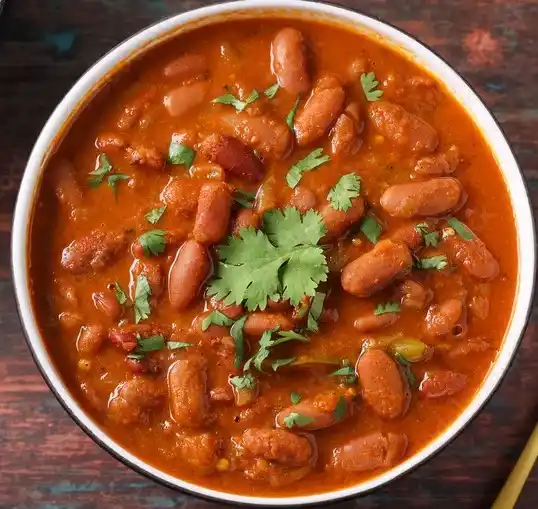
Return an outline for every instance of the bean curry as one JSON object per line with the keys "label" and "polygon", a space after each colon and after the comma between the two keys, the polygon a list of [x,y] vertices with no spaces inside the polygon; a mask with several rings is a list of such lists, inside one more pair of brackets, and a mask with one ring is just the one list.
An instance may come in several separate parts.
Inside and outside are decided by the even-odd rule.
{"label": "bean curry", "polygon": [[311,494],[350,486],[384,472],[422,449],[461,413],[481,384],[494,361],[510,319],[517,277],[516,234],[509,196],[494,157],[474,123],[443,84],[401,54],[375,40],[330,24],[276,18],[225,22],[178,36],[121,68],[69,127],[47,164],[35,204],[30,245],[33,303],[40,327],[54,361],[74,395],[103,430],[132,453],[169,474],[214,489],[258,496]]}

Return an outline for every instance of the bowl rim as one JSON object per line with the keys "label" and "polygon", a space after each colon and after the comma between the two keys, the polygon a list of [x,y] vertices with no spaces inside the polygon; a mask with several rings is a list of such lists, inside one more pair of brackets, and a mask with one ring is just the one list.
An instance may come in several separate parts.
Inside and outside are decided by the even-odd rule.
{"label": "bowl rim", "polygon": [[[16,201],[11,240],[11,262],[17,309],[28,348],[43,378],[57,399],[78,426],[99,446],[128,467],[160,484],[206,500],[259,507],[290,506],[307,506],[331,503],[367,494],[410,472],[438,453],[458,436],[469,424],[494,394],[512,363],[529,321],[535,289],[536,261],[536,235],[529,190],[509,142],[497,119],[468,82],[441,56],[404,30],[359,10],[335,5],[325,1],[285,0],[238,0],[203,7],[170,16],[143,29],[121,42],[92,65],[76,82],[56,107],[39,134],[26,165]],[[70,120],[70,113],[77,110],[81,102],[86,103],[93,98],[89,94],[107,75],[115,73],[121,60],[135,54],[144,54],[153,39],[170,34],[181,26],[209,17],[216,22],[224,15],[232,15],[238,11],[254,12],[263,10],[279,11],[284,16],[300,18],[302,14],[317,14],[381,32],[395,45],[395,40],[405,51],[411,48],[429,63],[442,70],[456,85],[452,95],[461,103],[455,92],[467,95],[467,99],[483,118],[474,120],[497,160],[510,196],[516,226],[524,226],[525,234],[518,232],[518,283],[510,321],[499,353],[481,386],[463,411],[442,433],[404,462],[377,476],[350,487],[310,495],[261,497],[231,493],[201,486],[167,474],[129,452],[107,435],[83,409],[72,395],[54,365],[36,323],[31,304],[27,255],[31,218],[44,161],[66,123]],[[501,153],[510,163],[512,172],[520,178],[509,182],[499,159]],[[502,146],[493,148],[492,142],[495,136]],[[527,200],[514,201],[516,191]],[[429,69],[439,80],[446,82],[438,74]]]}

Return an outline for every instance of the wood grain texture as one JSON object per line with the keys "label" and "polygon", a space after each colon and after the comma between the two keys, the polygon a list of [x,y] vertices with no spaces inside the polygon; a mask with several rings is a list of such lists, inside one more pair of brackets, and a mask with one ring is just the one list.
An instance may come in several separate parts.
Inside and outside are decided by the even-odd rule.
{"label": "wood grain texture", "polygon": [[[26,159],[45,120],[76,79],[98,58],[127,36],[160,18],[208,3],[201,0],[8,0],[0,20],[0,246],[0,386],[0,509],[104,509],[113,508],[146,509],[217,507],[162,487],[134,473],[96,446],[68,417],[44,384],[27,350],[16,312],[9,266],[9,238],[12,210]],[[528,182],[535,212],[538,208],[538,164],[537,160],[538,104],[535,87],[538,80],[538,53],[536,49],[536,29],[538,25],[538,4],[537,0],[405,0],[350,0],[338,2],[362,10],[405,29],[434,48],[472,84],[497,116],[514,148]],[[513,365],[496,394],[469,427],[447,448],[416,471],[367,497],[338,504],[333,507],[375,509],[389,507],[405,508],[474,509],[490,507],[538,418],[538,382],[537,311],[535,307],[530,324]],[[534,468],[518,504],[518,509],[538,508],[538,467]]]}

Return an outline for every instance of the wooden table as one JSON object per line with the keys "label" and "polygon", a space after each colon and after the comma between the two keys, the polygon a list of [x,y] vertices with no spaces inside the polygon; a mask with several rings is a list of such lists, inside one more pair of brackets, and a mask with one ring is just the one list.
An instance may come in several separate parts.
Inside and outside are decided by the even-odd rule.
{"label": "wooden table", "polygon": [[[206,503],[162,487],[133,472],[98,448],[69,418],[46,387],[30,357],[16,313],[10,271],[9,237],[12,211],[26,159],[42,125],[55,106],[85,69],[121,40],[162,17],[209,3],[199,0],[9,0],[0,19],[0,246],[0,427],[0,509],[105,509],[109,508],[150,509],[211,507]],[[538,205],[538,101],[537,0],[347,0],[339,3],[357,7],[410,32],[434,48],[471,82],[499,119],[513,145],[530,188],[535,209]],[[538,350],[535,311],[517,357],[499,390],[472,424],[445,450],[416,471],[367,497],[334,507],[395,508],[477,509],[490,507],[538,418]],[[534,468],[517,508],[538,509],[538,468]]]}

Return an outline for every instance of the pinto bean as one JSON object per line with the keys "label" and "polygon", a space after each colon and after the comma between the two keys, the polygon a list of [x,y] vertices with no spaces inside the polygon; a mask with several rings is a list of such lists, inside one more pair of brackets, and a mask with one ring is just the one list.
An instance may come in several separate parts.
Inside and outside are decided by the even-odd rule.
{"label": "pinto bean", "polygon": [[368,104],[368,116],[377,131],[394,144],[415,153],[425,153],[432,152],[438,146],[438,136],[434,128],[425,121],[415,115],[410,113],[400,106],[386,101],[375,101]]}
{"label": "pinto bean", "polygon": [[389,285],[395,277],[404,275],[409,272],[412,266],[412,258],[409,249],[404,245],[399,243],[395,243],[390,240],[379,241],[374,248],[348,264],[342,269],[341,280],[342,288],[349,293],[359,297],[367,297]]}
{"label": "pinto bean", "polygon": [[128,235],[122,231],[113,231],[109,232],[95,231],[88,235],[79,239],[72,241],[62,252],[62,258],[61,262],[64,269],[77,274],[99,271],[112,264],[115,260],[125,248],[128,242]]}
{"label": "pinto bean", "polygon": [[92,324],[81,327],[76,343],[77,350],[80,354],[87,355],[93,355],[97,353],[106,337],[106,332],[103,326],[99,324]]}
{"label": "pinto bean", "polygon": [[345,156],[351,154],[355,154],[359,149],[362,141],[358,138],[360,130],[360,109],[358,103],[353,103],[348,105],[342,114],[338,118],[330,133],[331,139],[331,151],[334,157]]}
{"label": "pinto bean", "polygon": [[406,280],[399,285],[396,292],[400,300],[402,307],[410,309],[422,310],[431,300],[433,296],[433,292],[429,289],[424,288],[422,285],[412,280]]}
{"label": "pinto bean", "polygon": [[434,371],[429,371],[425,373],[419,387],[419,391],[421,395],[429,399],[450,396],[459,392],[465,388],[467,384],[467,376],[458,372],[447,370],[438,370]]}
{"label": "pinto bean", "polygon": [[331,75],[324,75],[317,82],[309,98],[304,106],[297,114],[294,125],[297,142],[300,147],[308,146],[323,136],[338,117],[344,107],[345,93],[338,79]]}
{"label": "pinto bean", "polygon": [[[277,425],[283,428],[288,428],[285,420],[291,413],[298,413],[310,419],[309,423],[300,427],[301,430],[309,431],[323,429],[338,423],[349,414],[350,408],[350,401],[344,396],[334,391],[329,391],[320,394],[313,398],[304,399],[296,405],[292,405],[282,410],[277,414],[276,419]],[[337,406],[341,405],[340,401],[344,401],[344,416],[342,417],[334,414]]]}
{"label": "pinto bean", "polygon": [[439,304],[431,305],[428,309],[425,321],[425,332],[431,336],[435,336],[451,334],[458,325],[462,317],[464,309],[463,303],[460,298],[450,298]]}
{"label": "pinto bean", "polygon": [[207,385],[207,363],[204,357],[200,355],[191,355],[190,357],[175,361],[170,367],[168,373],[168,393],[170,404],[170,410],[172,418],[183,427],[188,428],[198,428],[202,426],[207,422],[209,411],[209,403]]}
{"label": "pinto bean", "polygon": [[211,268],[211,263],[208,255],[203,245],[193,240],[187,240],[178,251],[170,269],[168,283],[169,295],[169,299],[172,306],[176,311],[180,311],[188,307],[197,295],[202,285],[208,276]]}
{"label": "pinto bean", "polygon": [[398,228],[390,233],[389,238],[394,242],[399,242],[405,244],[410,250],[415,251],[423,247],[424,243],[424,238],[420,231],[416,228],[417,222],[412,222],[403,225]]}
{"label": "pinto bean", "polygon": [[166,163],[165,157],[159,150],[154,147],[140,144],[135,144],[126,148],[126,156],[129,163],[133,165],[139,165],[146,166],[154,170],[162,170]]}
{"label": "pinto bean", "polygon": [[316,453],[313,443],[307,436],[301,435],[297,435],[288,431],[280,429],[256,428],[250,428],[245,431],[242,436],[242,443],[246,457],[255,458],[262,458],[268,461],[273,461],[285,466],[296,467],[308,464]]}
{"label": "pinto bean", "polygon": [[136,377],[128,381],[123,382],[118,385],[110,398],[108,406],[108,414],[110,419],[117,423],[125,425],[146,421],[148,412],[161,406],[165,395],[165,391],[161,383],[149,378]]}
{"label": "pinto bean", "polygon": [[94,292],[92,295],[92,300],[95,307],[111,320],[114,321],[118,320],[121,315],[123,311],[122,307],[118,301],[115,295],[111,290],[106,292]]}
{"label": "pinto bean", "polygon": [[187,53],[169,62],[163,70],[164,77],[173,78],[180,80],[188,80],[200,77],[208,73],[209,69],[208,63],[204,55],[191,53]]}
{"label": "pinto bean", "polygon": [[340,236],[363,216],[365,207],[363,197],[358,197],[351,200],[352,206],[346,211],[337,210],[328,202],[321,208],[320,213],[327,230],[327,234],[323,237],[322,242],[325,242],[337,239]]}
{"label": "pinto bean", "polygon": [[223,445],[222,441],[213,433],[204,433],[196,435],[187,435],[179,436],[176,443],[176,447],[182,460],[195,472],[202,475],[208,475],[215,472],[217,464]]}
{"label": "pinto bean", "polygon": [[371,314],[367,314],[359,317],[355,319],[354,323],[354,327],[357,331],[362,332],[368,332],[376,330],[387,327],[395,323],[399,318],[399,313],[386,313],[377,315]]}
{"label": "pinto bean", "polygon": [[211,244],[218,242],[226,236],[231,211],[232,199],[228,186],[222,182],[211,182],[203,185],[200,192],[193,232],[194,239],[200,243]]}
{"label": "pinto bean", "polygon": [[301,214],[305,214],[308,210],[315,209],[317,202],[317,198],[314,192],[303,186],[297,186],[294,190],[290,199],[288,202],[288,206],[297,208]]}
{"label": "pinto bean", "polygon": [[293,322],[286,316],[279,313],[255,312],[249,314],[245,322],[243,330],[246,334],[254,336],[261,336],[264,332],[269,331],[278,327],[280,331],[293,330]]}
{"label": "pinto bean", "polygon": [[136,288],[136,284],[138,276],[143,275],[147,278],[151,291],[152,297],[157,298],[162,294],[164,287],[164,282],[165,276],[162,264],[156,261],[147,259],[143,260],[138,259],[133,262],[130,268],[130,279],[129,290],[131,299],[134,300]]}
{"label": "pinto bean", "polygon": [[343,446],[334,450],[333,457],[332,466],[350,472],[360,472],[367,471],[382,467],[390,467],[397,463],[405,454],[408,443],[407,435],[403,434],[389,433],[385,435],[380,432],[375,432],[368,435],[359,437],[354,439]]}
{"label": "pinto bean", "polygon": [[252,209],[247,208],[243,208],[238,211],[236,216],[233,221],[232,228],[232,234],[237,237],[239,236],[242,229],[245,228],[253,228],[258,229],[261,224],[261,219],[259,215]]}
{"label": "pinto bean", "polygon": [[203,102],[207,95],[209,88],[209,82],[204,81],[200,82],[197,82],[179,87],[170,91],[164,96],[163,103],[171,117],[178,117],[182,116]]}
{"label": "pinto bean", "polygon": [[199,197],[203,182],[199,180],[192,179],[176,178],[172,177],[162,191],[160,195],[160,199],[167,207],[167,213],[191,215],[197,210]]}
{"label": "pinto bean", "polygon": [[236,319],[240,317],[244,312],[244,307],[240,304],[227,304],[222,300],[218,300],[214,295],[208,302],[210,308],[219,311],[223,314],[232,319]]}
{"label": "pinto bean", "polygon": [[307,54],[307,50],[305,42],[301,32],[293,28],[288,27],[279,31],[273,40],[271,47],[271,62],[272,72],[276,75],[279,85],[290,93],[294,95],[307,92],[311,84],[308,69]]}
{"label": "pinto bean", "polygon": [[381,417],[389,419],[402,415],[407,409],[409,401],[409,396],[407,388],[396,364],[384,350],[372,348],[361,355],[357,363],[356,370],[360,381],[363,400]]}
{"label": "pinto bean", "polygon": [[234,136],[240,140],[246,145],[257,151],[263,157],[276,160],[282,160],[288,155],[292,147],[293,139],[292,133],[286,124],[264,115],[254,116],[247,113],[236,113],[224,117],[224,122],[230,126],[234,131]]}
{"label": "pinto bean", "polygon": [[264,172],[263,165],[250,148],[246,146],[240,141],[233,137],[216,134],[212,134],[203,141],[199,146],[199,151],[209,160],[219,165],[226,171],[237,177],[246,179],[252,182],[258,182],[263,178]]}
{"label": "pinto bean", "polygon": [[437,176],[447,175],[454,172],[459,162],[459,150],[455,145],[451,145],[446,152],[430,156],[423,157],[417,161],[414,167],[414,172],[420,175]]}
{"label": "pinto bean", "polygon": [[457,179],[449,177],[431,179],[427,181],[395,185],[388,188],[381,197],[380,204],[383,209],[392,216],[404,218],[434,216],[444,215],[459,209],[466,202],[466,195],[460,183]]}
{"label": "pinto bean", "polygon": [[495,278],[499,272],[499,267],[498,263],[486,246],[477,236],[473,234],[473,238],[469,240],[465,240],[453,232],[446,234],[446,229],[443,232],[443,245],[446,249],[447,255],[452,263],[462,266],[465,271],[470,275],[478,279],[485,280],[489,280]]}

